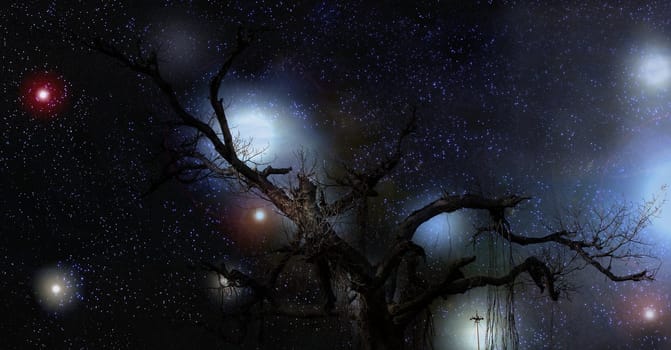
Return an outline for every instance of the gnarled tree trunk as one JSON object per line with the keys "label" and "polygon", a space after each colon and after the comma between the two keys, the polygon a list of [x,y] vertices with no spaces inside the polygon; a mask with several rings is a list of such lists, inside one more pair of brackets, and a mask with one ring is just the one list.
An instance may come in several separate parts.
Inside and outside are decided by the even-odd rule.
{"label": "gnarled tree trunk", "polygon": [[395,325],[384,301],[384,295],[377,295],[381,293],[377,293],[368,297],[362,296],[361,306],[358,311],[358,325],[360,348],[363,350],[380,350],[384,349],[395,350],[399,350],[403,349],[403,342],[404,330],[401,326]]}

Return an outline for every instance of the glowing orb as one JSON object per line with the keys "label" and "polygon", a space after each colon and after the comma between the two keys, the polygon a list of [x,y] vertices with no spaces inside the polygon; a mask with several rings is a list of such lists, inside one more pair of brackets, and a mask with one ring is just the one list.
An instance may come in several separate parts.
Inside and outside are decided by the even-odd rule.
{"label": "glowing orb", "polygon": [[671,63],[668,58],[659,54],[644,57],[640,65],[639,74],[640,79],[648,86],[657,88],[662,87],[668,82],[671,77]]}
{"label": "glowing orb", "polygon": [[67,85],[62,77],[51,72],[39,72],[30,74],[23,78],[20,88],[20,95],[23,109],[38,119],[43,119],[55,116],[62,111],[66,104],[67,98]]}
{"label": "glowing orb", "polygon": [[36,94],[36,100],[40,102],[48,102],[50,96],[50,92],[45,88],[42,88],[38,90]]}
{"label": "glowing orb", "polygon": [[266,216],[265,212],[261,209],[257,209],[254,213],[254,219],[258,222],[260,222],[264,220]]}
{"label": "glowing orb", "polygon": [[60,267],[46,268],[37,272],[34,279],[34,283],[35,299],[45,310],[57,312],[65,311],[75,305],[77,301],[82,299],[79,289],[80,289],[82,280],[76,276],[74,272]]}
{"label": "glowing orb", "polygon": [[646,320],[651,321],[655,319],[656,315],[656,313],[654,309],[650,308],[646,308],[644,312],[644,317]]}

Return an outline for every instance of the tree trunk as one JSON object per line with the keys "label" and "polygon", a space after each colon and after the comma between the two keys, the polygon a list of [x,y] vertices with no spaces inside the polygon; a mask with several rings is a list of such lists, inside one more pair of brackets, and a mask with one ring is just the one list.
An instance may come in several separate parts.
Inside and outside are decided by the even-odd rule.
{"label": "tree trunk", "polygon": [[387,310],[384,295],[369,296],[367,299],[360,295],[361,302],[358,317],[359,348],[363,350],[399,350],[403,349],[403,330],[394,324]]}

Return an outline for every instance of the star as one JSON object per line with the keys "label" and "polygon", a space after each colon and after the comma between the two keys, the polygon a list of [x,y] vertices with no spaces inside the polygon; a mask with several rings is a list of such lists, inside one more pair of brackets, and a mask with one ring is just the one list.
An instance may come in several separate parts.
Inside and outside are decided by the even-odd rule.
{"label": "star", "polygon": [[656,313],[654,309],[647,307],[644,311],[644,316],[645,320],[649,321],[653,321],[656,317]]}
{"label": "star", "polygon": [[78,300],[82,300],[79,290],[82,281],[70,269],[60,266],[58,267],[47,267],[42,269],[37,272],[34,280],[35,286],[35,294],[37,300],[45,310],[61,312],[72,308]]}
{"label": "star", "polygon": [[264,221],[266,216],[265,211],[262,209],[257,209],[254,214],[254,217],[255,221],[260,222]]}
{"label": "star", "polygon": [[20,94],[23,104],[24,110],[37,119],[49,119],[57,115],[62,112],[66,104],[68,95],[67,92],[67,85],[62,76],[52,72],[35,72],[24,77],[21,85]]}
{"label": "star", "polygon": [[47,88],[41,88],[37,91],[36,96],[36,100],[39,102],[48,102],[51,94]]}
{"label": "star", "polygon": [[58,293],[62,290],[61,289],[60,285],[56,284],[54,284],[53,286],[52,284],[51,290],[54,295],[60,294]]}

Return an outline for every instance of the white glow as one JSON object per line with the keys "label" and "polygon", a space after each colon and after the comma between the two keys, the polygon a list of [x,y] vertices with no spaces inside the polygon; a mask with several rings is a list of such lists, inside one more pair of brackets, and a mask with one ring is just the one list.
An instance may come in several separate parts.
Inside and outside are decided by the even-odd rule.
{"label": "white glow", "polygon": [[[211,301],[218,307],[224,307],[226,308],[233,307],[240,301],[249,296],[248,291],[244,288],[238,287],[225,277],[212,271],[203,282],[208,292]],[[226,266],[230,269],[239,269],[240,267],[234,264],[231,264]]]}
{"label": "white glow", "polygon": [[58,294],[61,290],[61,289],[60,285],[56,284],[54,284],[53,286],[52,284],[51,290],[53,294]]}
{"label": "white glow", "polygon": [[657,88],[665,86],[671,77],[671,63],[668,57],[660,54],[654,54],[646,57],[641,61],[639,69],[639,77],[647,86]]}
{"label": "white glow", "polygon": [[654,309],[650,308],[646,308],[644,312],[644,317],[646,320],[651,321],[655,319],[656,315],[656,313]]}
{"label": "white glow", "polygon": [[[274,162],[279,158],[284,159],[289,154],[295,150],[296,140],[285,139],[283,130],[291,125],[285,122],[278,126],[276,120],[272,113],[261,108],[247,108],[239,109],[231,107],[227,110],[228,124],[238,152],[238,157],[244,161],[250,162],[252,166],[263,165],[263,163]],[[215,157],[216,153],[212,145],[209,141],[205,141],[199,144],[199,150],[205,154]],[[214,130],[221,135],[221,129],[215,123]]]}
{"label": "white glow", "polygon": [[48,100],[50,95],[50,93],[47,89],[43,88],[38,90],[36,96],[38,101],[39,101],[43,102]]}
{"label": "white glow", "polygon": [[82,298],[78,291],[80,278],[79,280],[71,271],[58,267],[60,268],[46,268],[37,272],[34,282],[35,294],[37,302],[45,309],[49,311],[64,311],[75,305],[76,301]]}
{"label": "white glow", "polygon": [[259,222],[264,220],[266,216],[265,211],[261,209],[257,209],[254,214],[254,219]]}
{"label": "white glow", "polygon": [[463,297],[456,297],[453,305],[448,306],[449,303],[443,302],[444,306],[439,308],[435,311],[434,323],[436,328],[436,334],[433,340],[434,347],[437,349],[454,349],[469,350],[486,349],[486,320],[482,320],[479,325],[479,332],[476,332],[476,325],[470,318],[475,315],[475,311],[468,306],[476,304],[470,299]]}
{"label": "white glow", "polygon": [[270,117],[258,111],[252,110],[239,113],[235,113],[231,118],[229,123],[232,129],[233,136],[239,135],[239,139],[241,143],[250,142],[251,152],[255,153],[263,151],[261,155],[272,155],[274,151],[273,148],[277,146],[275,142],[276,134],[276,129]]}
{"label": "white glow", "polygon": [[227,278],[222,275],[220,275],[219,278],[219,283],[221,287],[227,287],[229,286],[229,282]]}
{"label": "white glow", "polygon": [[462,213],[452,213],[448,214],[444,213],[434,217],[420,225],[413,238],[413,241],[424,248],[429,258],[438,259],[447,259],[454,258],[461,252],[465,242],[464,238],[469,228],[466,219]]}
{"label": "white glow", "polygon": [[640,189],[638,193],[643,193],[646,197],[655,196],[662,206],[660,215],[652,220],[650,227],[652,232],[661,235],[662,238],[668,239],[668,228],[671,224],[671,202],[661,200],[668,199],[668,189],[664,188],[671,184],[671,162],[661,160],[660,157],[652,157],[648,162],[652,164],[648,167],[642,167],[643,171],[636,175],[641,181]]}
{"label": "white glow", "polygon": [[[226,101],[225,109],[228,125],[235,144],[238,158],[252,168],[261,171],[269,165],[279,168],[301,168],[295,152],[302,149],[307,152],[307,156],[313,156],[313,152],[321,147],[309,118],[309,114],[304,112],[300,107],[284,97],[263,92],[257,84],[236,83],[228,85],[218,94]],[[222,131],[214,115],[213,109],[207,98],[203,98],[200,103],[190,111],[202,121],[212,125],[213,131],[222,139]],[[218,164],[226,166],[210,140],[202,137],[197,144],[198,152]],[[199,192],[211,194],[213,186],[231,189],[236,182],[226,181],[207,181],[199,181],[193,189]],[[190,128],[181,128],[173,135],[176,142],[190,141],[194,135]],[[254,211],[245,211],[244,216],[238,215],[240,219],[254,222]],[[207,96],[208,92],[202,91],[203,96]]]}

